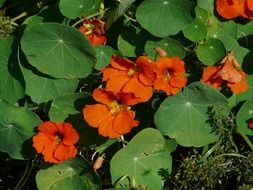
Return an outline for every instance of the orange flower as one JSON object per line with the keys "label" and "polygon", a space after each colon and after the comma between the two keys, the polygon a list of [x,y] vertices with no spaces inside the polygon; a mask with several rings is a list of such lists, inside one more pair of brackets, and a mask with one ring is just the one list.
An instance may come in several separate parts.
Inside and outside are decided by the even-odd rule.
{"label": "orange flower", "polygon": [[152,96],[153,92],[153,88],[152,88],[155,77],[154,70],[155,66],[149,58],[145,56],[141,56],[137,58],[136,62],[131,61],[127,59],[124,59],[115,55],[111,59],[110,65],[102,70],[103,76],[103,81],[107,81],[106,88],[115,92],[119,92],[120,91],[128,93],[133,93],[139,98],[139,102],[145,102],[149,100]]}
{"label": "orange flower", "polygon": [[70,123],[55,123],[51,121],[48,121],[43,123],[38,127],[39,133],[34,136],[33,137],[33,146],[38,153],[42,153],[46,162],[57,163],[59,163],[65,160],[69,159],[73,157],[77,154],[77,150],[74,144],[78,141],[79,137],[77,132],[72,126]]}
{"label": "orange flower", "polygon": [[184,61],[177,57],[167,58],[169,57],[160,57],[156,62],[156,68],[157,66],[156,73],[156,78],[154,84],[154,88],[157,90],[161,90],[165,91],[167,95],[173,95],[177,93],[181,88],[185,86],[187,82],[187,78],[185,76],[185,70]]}
{"label": "orange flower", "polygon": [[236,60],[233,54],[232,50],[220,63],[222,63],[218,66],[209,66],[204,69],[202,77],[202,81],[213,86],[213,87],[218,88],[225,82],[227,86],[231,89],[232,92],[236,94],[241,93],[247,90],[248,89],[248,85],[246,82],[246,75],[242,70],[239,64]]}
{"label": "orange flower", "polygon": [[95,18],[90,18],[92,19],[85,20],[83,21],[83,25],[79,27],[79,31],[80,31],[85,34],[88,40],[94,45],[105,45],[106,41],[105,33],[104,28],[104,22]]}
{"label": "orange flower", "polygon": [[135,112],[131,110],[130,105],[134,105],[138,103],[138,99],[131,93],[126,93],[122,92],[116,93],[103,89],[95,89],[93,93],[93,98],[97,101],[101,103],[97,104],[91,105],[86,105],[83,110],[83,114],[86,121],[91,127],[98,128],[99,134],[105,137],[114,138],[119,137],[119,136],[130,132],[132,128],[138,126],[139,122],[134,120]]}
{"label": "orange flower", "polygon": [[218,14],[224,18],[229,19],[235,18],[238,17],[242,17],[250,19],[253,19],[253,1],[251,0],[217,0],[216,3],[216,7]]}

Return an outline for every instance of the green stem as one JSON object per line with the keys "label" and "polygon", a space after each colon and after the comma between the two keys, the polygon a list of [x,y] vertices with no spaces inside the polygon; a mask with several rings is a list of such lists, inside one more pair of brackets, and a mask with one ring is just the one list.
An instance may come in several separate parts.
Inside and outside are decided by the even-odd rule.
{"label": "green stem", "polygon": [[251,141],[249,139],[244,133],[238,130],[237,131],[243,138],[251,149],[253,152],[253,145]]}
{"label": "green stem", "polygon": [[12,22],[14,22],[19,19],[24,17],[27,16],[27,12],[22,12],[22,13],[18,15],[18,16],[11,19]]}
{"label": "green stem", "polygon": [[216,159],[220,157],[227,156],[232,156],[237,157],[248,158],[240,154],[234,153],[223,153],[225,154],[221,154],[214,157],[214,159]]}
{"label": "green stem", "polygon": [[197,162],[201,163],[199,162],[204,162],[217,148],[220,144],[221,143],[220,139],[212,148],[208,150],[204,156]]}
{"label": "green stem", "polygon": [[15,190],[21,190],[28,180],[31,174],[33,166],[32,168],[32,161],[29,160],[26,165],[25,171],[24,172],[18,183],[15,187]]}
{"label": "green stem", "polygon": [[86,17],[79,20],[72,25],[72,27],[74,27],[81,23],[85,20],[98,16],[102,14],[105,14],[103,13],[109,9],[105,9],[105,10],[101,12],[102,11],[97,12]]}

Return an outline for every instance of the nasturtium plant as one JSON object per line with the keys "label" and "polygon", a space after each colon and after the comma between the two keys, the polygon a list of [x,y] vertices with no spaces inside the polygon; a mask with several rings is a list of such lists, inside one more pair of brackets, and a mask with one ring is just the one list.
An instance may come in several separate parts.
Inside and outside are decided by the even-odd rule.
{"label": "nasturtium plant", "polygon": [[29,140],[33,135],[34,134],[33,130],[37,125],[41,123],[41,121],[38,116],[29,110],[25,108],[15,106],[2,99],[0,99],[0,137],[1,139],[0,150],[9,154],[12,158],[19,159],[26,159],[27,157],[27,152],[30,153],[29,149],[31,149],[31,147],[25,147],[25,142]]}
{"label": "nasturtium plant", "polygon": [[155,123],[158,129],[165,135],[167,135],[177,141],[177,143],[183,146],[203,146],[209,144],[218,140],[219,136],[217,135],[212,127],[212,123],[210,123],[210,119],[212,115],[212,110],[219,106],[223,107],[224,111],[226,111],[227,101],[225,97],[210,87],[201,83],[197,82],[198,83],[193,83],[184,89],[183,91],[172,97],[168,97],[160,106],[155,115]]}
{"label": "nasturtium plant", "polygon": [[37,184],[39,190],[57,190],[64,189],[62,190],[73,189],[90,189],[99,190],[101,189],[101,185],[99,179],[97,175],[94,171],[91,170],[89,162],[84,158],[80,157],[79,157],[64,162],[58,165],[52,166],[42,170],[37,174],[36,179]]}
{"label": "nasturtium plant", "polygon": [[61,24],[53,23],[42,23],[29,26],[24,32],[21,42],[21,47],[29,63],[43,73],[51,76],[57,78],[74,79],[78,78],[85,77],[90,74],[91,70],[94,65],[96,61],[95,52],[93,48],[88,42],[82,34],[75,29]]}
{"label": "nasturtium plant", "polygon": [[[162,189],[163,185],[163,179],[164,175],[169,175],[171,172],[171,168],[172,162],[170,154],[170,150],[167,150],[166,142],[163,136],[158,130],[147,128],[142,131],[135,136],[129,143],[129,144],[117,153],[114,156],[111,161],[111,172],[113,183],[120,185],[128,185],[129,183],[135,188],[139,186],[143,186],[151,190],[156,189]],[[150,141],[146,141],[147,138]]]}
{"label": "nasturtium plant", "polygon": [[0,189],[65,190],[145,190],[179,189],[183,190],[208,189],[232,189],[244,190],[252,188],[253,154],[253,64],[253,7],[252,0],[52,0],[21,0],[0,0],[0,167]]}

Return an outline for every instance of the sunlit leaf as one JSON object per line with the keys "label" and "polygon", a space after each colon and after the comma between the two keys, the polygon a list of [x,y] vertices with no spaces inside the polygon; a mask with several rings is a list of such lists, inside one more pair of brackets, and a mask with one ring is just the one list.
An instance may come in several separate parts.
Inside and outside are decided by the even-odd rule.
{"label": "sunlit leaf", "polygon": [[167,135],[171,138],[175,139],[177,143],[183,146],[194,146],[199,147],[217,141],[219,136],[214,131],[213,124],[211,120],[212,116],[212,111],[218,106],[223,107],[225,112],[227,108],[227,99],[220,93],[211,87],[200,82],[195,82],[186,87],[183,91],[171,97],[167,97],[163,103],[160,106],[155,115],[155,123],[157,128],[165,135]]}
{"label": "sunlit leaf", "polygon": [[62,14],[67,17],[70,18],[74,19],[80,16],[87,16],[96,12],[99,10],[99,7],[101,0],[60,0],[59,7]]}
{"label": "sunlit leaf", "polygon": [[[1,99],[0,100],[0,137],[1,141],[0,146],[0,150],[9,154],[10,157],[16,159],[25,159],[26,154],[25,156],[27,150],[24,148],[24,144],[27,140],[31,138],[34,133],[33,132],[34,127],[35,127],[41,123],[41,121],[37,115],[30,111],[24,108],[14,106]],[[30,145],[29,149],[32,149],[32,146]]]}
{"label": "sunlit leaf", "polygon": [[148,31],[155,36],[160,37],[166,37],[170,35],[175,35],[187,25],[193,21],[191,12],[193,11],[192,2],[187,0],[147,0],[143,2],[138,8],[136,13],[136,17],[138,21],[142,26],[144,28]]}
{"label": "sunlit leaf", "polygon": [[[133,185],[133,182],[137,187],[142,185],[148,187],[148,189],[162,189],[164,181],[169,175],[171,173],[172,161],[169,151],[165,149],[166,141],[158,130],[150,128],[147,128],[138,133],[128,144],[128,145],[116,153],[113,157],[111,161],[111,173],[113,184],[119,179],[118,183],[125,185],[129,185],[129,182]],[[125,180],[120,180],[123,176]],[[129,180],[127,180],[126,175]]]}
{"label": "sunlit leaf", "polygon": [[96,55],[97,61],[95,65],[95,69],[100,70],[102,69],[108,65],[109,65],[111,58],[114,53],[114,49],[109,46],[95,46]]}
{"label": "sunlit leaf", "polygon": [[225,47],[224,46],[222,42],[218,39],[210,38],[205,43],[201,44],[197,47],[196,53],[199,60],[206,65],[213,65],[224,57],[225,57],[226,53]]}
{"label": "sunlit leaf", "polygon": [[94,49],[82,33],[75,29],[74,28],[56,23],[41,23],[39,24],[35,24],[27,27],[21,40],[21,47],[25,54],[30,64],[35,67],[41,72],[49,75],[56,78],[64,78],[68,79],[81,78],[85,77],[91,72],[92,68],[96,61]]}
{"label": "sunlit leaf", "polygon": [[99,180],[95,172],[91,170],[91,167],[89,163],[86,159],[79,157],[78,157],[53,166],[48,168],[49,169],[43,169],[39,170],[36,176],[36,183],[39,190],[71,190],[69,189],[82,190],[86,189],[89,190],[102,190],[101,185]]}
{"label": "sunlit leaf", "polygon": [[145,45],[145,52],[150,58],[155,59],[156,57],[156,53],[155,49],[156,47],[160,47],[167,52],[167,53],[169,57],[178,56],[183,59],[185,56],[185,51],[183,46],[177,41],[169,37],[164,39],[156,41],[147,41]]}

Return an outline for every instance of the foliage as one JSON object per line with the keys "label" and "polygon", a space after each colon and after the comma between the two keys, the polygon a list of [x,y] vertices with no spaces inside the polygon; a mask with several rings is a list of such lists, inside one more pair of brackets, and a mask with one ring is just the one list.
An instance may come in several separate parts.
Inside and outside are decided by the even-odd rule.
{"label": "foliage", "polygon": [[[3,184],[6,178],[0,179],[0,188],[10,189],[35,188],[40,190],[53,189],[120,189],[148,190],[171,189],[235,189],[244,190],[253,188],[253,142],[253,69],[252,65],[253,57],[253,6],[250,0],[91,0],[0,0],[0,161],[22,167],[10,185]],[[6,165],[0,172],[1,176],[7,176],[11,170]]]}

